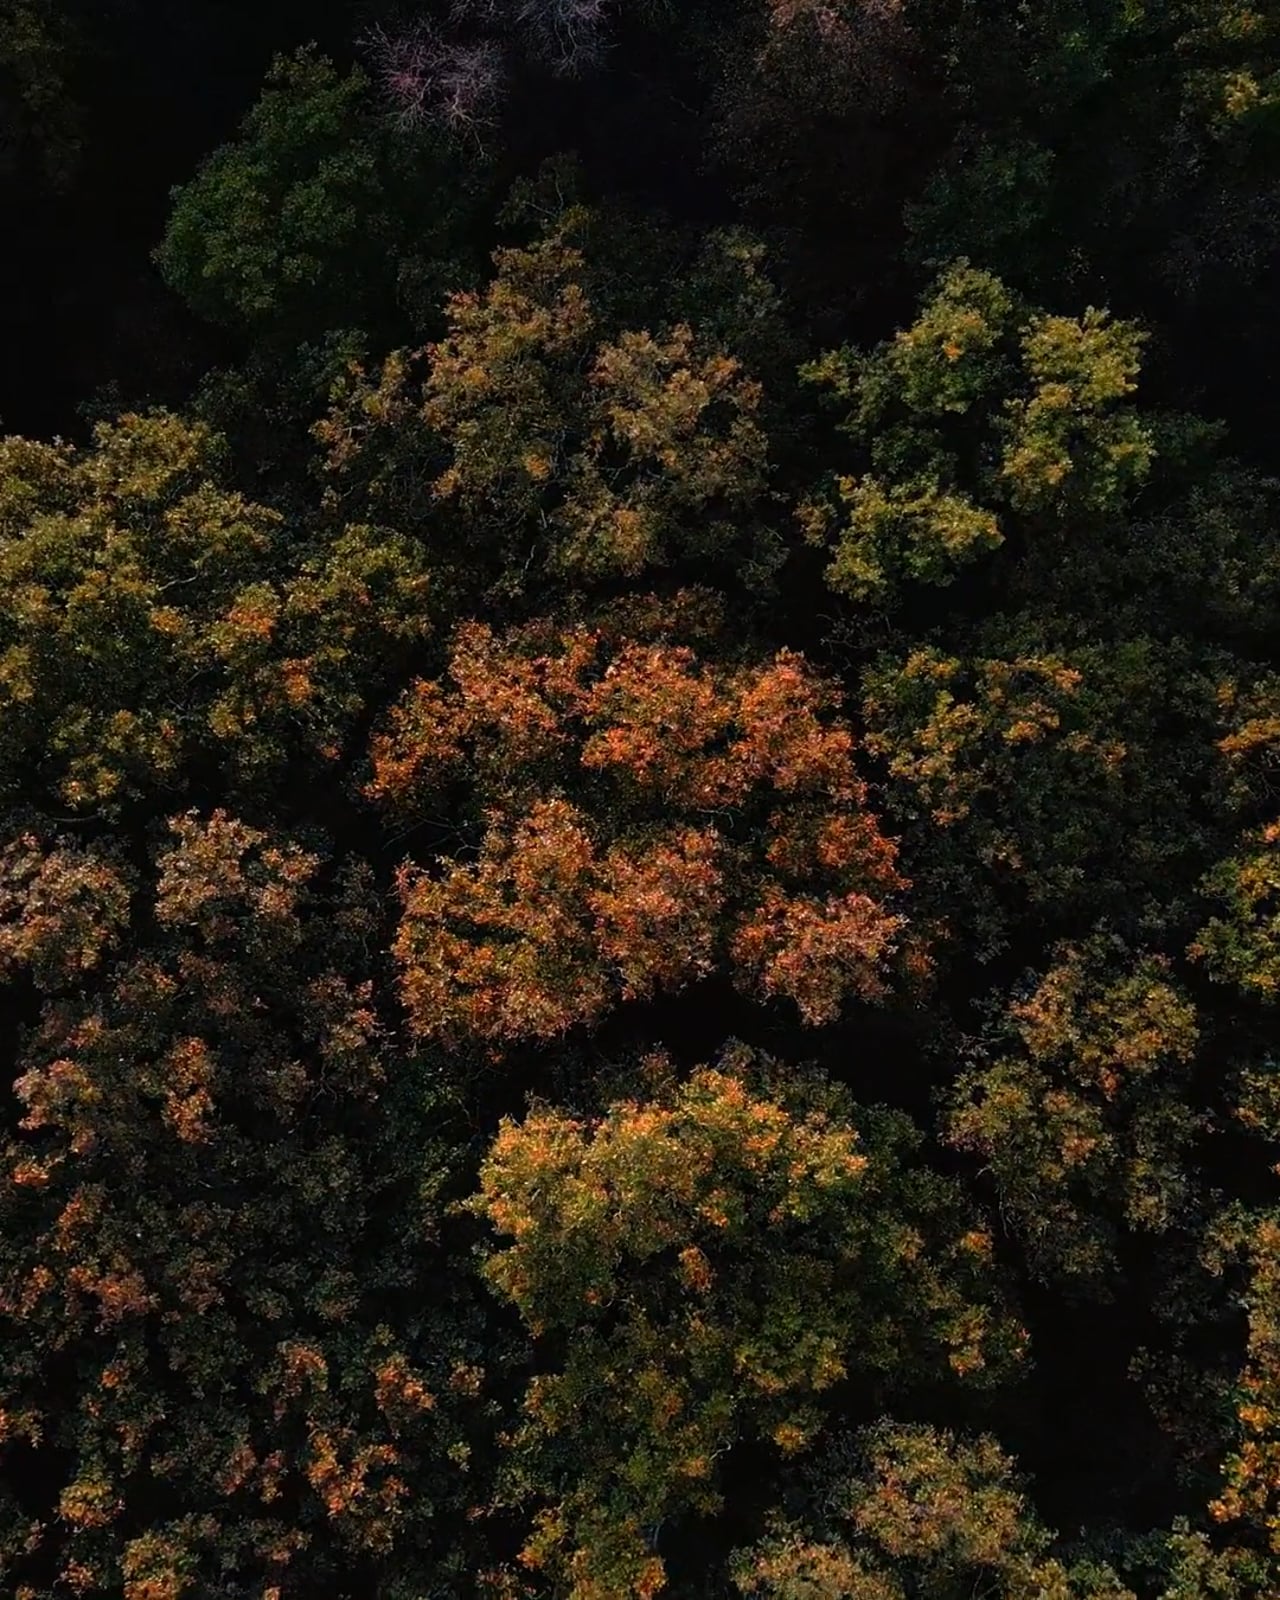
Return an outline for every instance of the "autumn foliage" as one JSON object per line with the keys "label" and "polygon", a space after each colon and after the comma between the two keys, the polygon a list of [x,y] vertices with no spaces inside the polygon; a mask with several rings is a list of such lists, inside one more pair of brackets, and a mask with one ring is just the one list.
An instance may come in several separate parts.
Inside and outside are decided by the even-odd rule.
{"label": "autumn foliage", "polygon": [[0,1600],[1273,1600],[1280,1595],[1280,482],[1279,472],[1280,20],[1258,0],[739,0],[488,0],[181,6],[0,2],[0,195],[10,218],[0,319],[0,957]]}
{"label": "autumn foliage", "polygon": [[[114,1588],[135,1600],[190,1594],[229,1555],[266,1588],[321,1581],[341,1553],[411,1547],[435,1512],[422,1469],[435,1459],[442,1508],[449,1496],[443,1452],[462,1438],[447,1416],[451,1368],[464,1365],[464,1346],[441,1343],[433,1357],[410,1357],[369,1299],[373,1281],[404,1272],[393,1251],[367,1276],[380,1245],[373,1196],[396,1194],[426,1222],[431,1168],[372,1155],[401,1117],[419,1115],[388,1080],[387,1038],[359,952],[377,915],[359,867],[321,888],[319,858],[220,812],[174,816],[143,875],[128,873],[69,845],[27,839],[12,864],[5,904],[8,958],[26,964],[51,997],[23,1045],[13,1086],[22,1117],[5,1139],[0,1319],[26,1331],[41,1359],[6,1363],[3,1388],[4,1448],[58,1452],[57,1524],[9,1522],[4,1556],[22,1572],[55,1556],[59,1583],[75,1593]],[[167,1519],[139,1527],[131,1509],[146,1492],[176,1508]],[[147,919],[157,932],[145,948],[122,949],[130,916]],[[88,937],[89,894],[96,898],[96,932]],[[76,890],[50,903],[55,882]]]}
{"label": "autumn foliage", "polygon": [[537,1513],[520,1561],[559,1576],[572,1600],[664,1589],[663,1563],[644,1533],[682,1509],[711,1513],[722,1507],[716,1463],[745,1435],[762,1434],[785,1458],[803,1451],[820,1423],[813,1399],[856,1370],[879,1384],[897,1381],[884,1369],[892,1336],[883,1312],[902,1297],[914,1307],[909,1351],[897,1376],[909,1381],[938,1367],[969,1378],[1017,1357],[1021,1331],[968,1296],[974,1273],[989,1257],[990,1239],[970,1226],[948,1187],[904,1167],[904,1130],[875,1115],[868,1142],[851,1125],[843,1098],[818,1082],[790,1079],[740,1048],[678,1083],[660,1061],[648,1064],[662,1091],[655,1099],[618,1103],[592,1122],[537,1108],[520,1124],[504,1123],[487,1155],[475,1204],[506,1243],[487,1258],[485,1273],[560,1362],[530,1379],[516,1446],[524,1481],[560,1494]]}
{"label": "autumn foliage", "polygon": [[406,1005],[415,1031],[424,1038],[464,1034],[496,1040],[543,1037],[598,1020],[617,1001],[672,990],[726,968],[745,988],[791,1000],[811,1025],[834,1019],[846,997],[878,998],[903,919],[888,902],[903,886],[854,764],[855,743],[830,690],[794,653],[781,651],[768,666],[716,666],[683,645],[619,639],[600,629],[532,625],[503,640],[473,623],[455,637],[447,680],[415,683],[373,744],[371,795],[397,814],[414,819],[465,772],[483,829],[475,862],[444,862],[432,873],[407,865],[398,876],[404,911],[396,943]]}

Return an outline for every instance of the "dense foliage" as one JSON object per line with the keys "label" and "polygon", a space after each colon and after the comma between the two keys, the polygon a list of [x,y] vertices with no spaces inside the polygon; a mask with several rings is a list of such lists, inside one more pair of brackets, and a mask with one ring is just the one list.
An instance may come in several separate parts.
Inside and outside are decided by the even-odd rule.
{"label": "dense foliage", "polygon": [[416,3],[0,0],[0,184],[9,218],[0,458],[0,961],[6,1089],[0,1114],[0,1592],[37,1600],[1260,1600],[1280,1594],[1280,423],[1272,374],[1280,358],[1280,14],[1268,0],[420,0]]}

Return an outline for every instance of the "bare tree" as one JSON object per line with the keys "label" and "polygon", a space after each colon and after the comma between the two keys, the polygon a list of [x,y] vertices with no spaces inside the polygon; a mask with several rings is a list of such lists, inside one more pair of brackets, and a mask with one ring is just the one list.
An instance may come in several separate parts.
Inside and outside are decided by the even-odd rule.
{"label": "bare tree", "polygon": [[433,123],[455,132],[480,130],[494,121],[506,73],[506,59],[513,50],[526,52],[561,77],[580,76],[599,64],[606,50],[608,26],[616,0],[453,0],[444,27],[424,19],[376,26],[361,39],[390,107],[404,127]]}
{"label": "bare tree", "polygon": [[569,76],[588,70],[600,60],[605,42],[604,26],[610,6],[608,0],[519,0],[518,21],[532,47],[559,73]]}
{"label": "bare tree", "polygon": [[614,0],[454,0],[451,13],[456,22],[473,24],[511,34],[560,75],[578,75],[596,64],[604,52],[606,25]]}
{"label": "bare tree", "polygon": [[504,59],[501,44],[491,37],[464,43],[448,39],[425,23],[414,23],[392,31],[379,25],[362,39],[375,72],[396,117],[406,126],[434,123],[454,131],[477,130],[493,121],[504,76]]}

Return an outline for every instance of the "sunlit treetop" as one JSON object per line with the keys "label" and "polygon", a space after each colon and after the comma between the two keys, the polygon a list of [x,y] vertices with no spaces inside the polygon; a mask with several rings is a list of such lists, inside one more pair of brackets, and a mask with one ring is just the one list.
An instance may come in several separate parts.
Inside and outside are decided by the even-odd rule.
{"label": "sunlit treetop", "polygon": [[855,1374],[865,1394],[883,1397],[921,1383],[985,1381],[1018,1359],[1024,1335],[1002,1308],[991,1268],[991,1243],[949,1183],[915,1166],[913,1130],[903,1118],[852,1108],[839,1090],[734,1047],[683,1081],[651,1062],[649,1096],[616,1103],[595,1120],[544,1107],[501,1127],[482,1167],[476,1207],[498,1234],[485,1272],[540,1338],[538,1368],[527,1389],[509,1471],[511,1495],[531,1503],[531,1531],[520,1560],[574,1600],[662,1592],[666,1576],[655,1533],[667,1520],[720,1508],[719,1461],[740,1439],[767,1440],[783,1458],[801,1453],[821,1426],[821,1395]]}
{"label": "sunlit treetop", "polygon": [[855,440],[860,467],[802,506],[802,520],[811,539],[835,547],[827,581],[836,591],[862,603],[892,604],[904,582],[949,584],[964,566],[1000,546],[1015,528],[1032,537],[1038,528],[1074,523],[1076,535],[1122,508],[1148,475],[1155,452],[1155,433],[1132,402],[1143,337],[1137,328],[1091,308],[1078,318],[1034,312],[992,275],[961,262],[946,271],[915,322],[866,356],[847,348],[829,353],[805,369],[806,378],[829,389],[848,408],[844,429]]}
{"label": "sunlit treetop", "polygon": [[675,565],[692,574],[729,569],[749,585],[767,583],[786,552],[771,521],[770,468],[760,384],[723,340],[736,319],[711,302],[700,317],[696,286],[735,271],[748,292],[756,269],[750,252],[712,246],[681,287],[644,297],[656,314],[648,326],[629,325],[590,246],[591,214],[571,206],[541,238],[496,252],[494,277],[485,289],[449,298],[446,336],[417,356],[396,352],[374,377],[355,370],[316,432],[327,451],[336,495],[363,495],[386,513],[413,520],[445,563],[456,568],[464,546],[470,570],[458,575],[473,586],[485,573],[503,596],[545,577],[562,590]]}
{"label": "sunlit treetop", "polygon": [[551,1035],[598,1019],[619,1000],[679,989],[696,978],[724,971],[755,992],[790,998],[810,1024],[833,1020],[846,997],[876,998],[885,992],[889,961],[903,928],[894,847],[880,832],[855,763],[856,745],[834,689],[792,651],[762,662],[719,663],[684,644],[619,636],[615,628],[540,622],[503,636],[476,622],[457,630],[447,677],[414,683],[373,740],[370,797],[402,819],[427,825],[462,794],[478,848],[472,861],[444,858],[432,872],[407,864],[399,876],[404,913],[396,946],[411,1023],[421,1036],[470,1034],[496,1041]]}

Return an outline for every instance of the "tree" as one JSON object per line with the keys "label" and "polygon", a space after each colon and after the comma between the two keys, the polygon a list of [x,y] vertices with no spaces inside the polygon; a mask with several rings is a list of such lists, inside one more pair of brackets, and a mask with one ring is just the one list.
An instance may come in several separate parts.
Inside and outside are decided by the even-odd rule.
{"label": "tree", "polygon": [[1149,474],[1156,436],[1131,402],[1142,339],[1139,331],[1092,309],[1079,319],[1034,314],[990,274],[960,262],[947,270],[915,323],[867,357],[848,349],[830,353],[805,372],[850,407],[842,428],[859,442],[868,471],[838,478],[833,491],[802,508],[809,536],[836,544],[827,582],[851,600],[892,605],[903,582],[951,583],[965,564],[1000,546],[1018,528],[1024,538],[1042,540],[1069,526],[1073,539],[1123,507]]}
{"label": "tree", "polygon": [[103,851],[29,838],[7,862],[1,910],[6,971],[29,971],[43,997],[38,1021],[19,1041],[14,1086],[22,1121],[6,1133],[0,1175],[0,1409],[6,1490],[0,1504],[0,1567],[10,1594],[117,1592],[133,1600],[179,1600],[239,1582],[259,1594],[291,1595],[353,1582],[371,1558],[394,1558],[406,1596],[450,1570],[460,1552],[452,1537],[478,1412],[477,1326],[462,1281],[441,1288],[435,1244],[452,1157],[442,1136],[447,1109],[420,1062],[400,1054],[377,1002],[379,908],[368,869],[357,861],[326,866],[316,854],[226,815],[176,815],[141,873],[115,866]]}
{"label": "tree", "polygon": [[891,898],[903,887],[854,765],[854,739],[837,714],[837,696],[796,654],[783,651],[764,664],[705,661],[667,631],[681,618],[678,604],[655,607],[647,638],[627,627],[628,616],[572,628],[548,619],[501,637],[475,622],[456,633],[447,679],[415,682],[373,742],[370,796],[410,823],[433,816],[460,782],[471,786],[470,818],[485,825],[474,861],[443,860],[434,875],[407,863],[398,877],[403,913],[395,946],[411,1025],[421,1037],[476,1037],[493,1043],[550,1036],[597,1020],[617,1001],[679,988],[725,966],[754,992],[789,997],[810,1024],[834,1020],[846,997],[878,998],[904,922]]}
{"label": "tree", "polygon": [[1012,1461],[989,1434],[966,1440],[926,1425],[900,1425],[887,1420],[832,1447],[807,1470],[812,1497],[823,1508],[818,1528],[779,1522],[768,1538],[736,1558],[733,1576],[740,1593],[780,1600],[957,1600],[976,1592],[1006,1600],[1134,1600],[1112,1571],[1097,1563],[1066,1564],[1046,1554],[1054,1540],[1030,1507]]}
{"label": "tree", "polygon": [[619,1103],[589,1122],[553,1108],[535,1108],[522,1123],[504,1122],[484,1162],[475,1206],[502,1240],[484,1267],[496,1289],[515,1304],[538,1342],[539,1366],[526,1391],[508,1493],[534,1502],[533,1527],[519,1558],[573,1600],[660,1592],[667,1582],[656,1534],[672,1518],[718,1511],[717,1461],[743,1438],[766,1437],[784,1457],[802,1450],[821,1422],[818,1397],[847,1377],[875,1397],[944,1375],[956,1380],[993,1375],[1020,1350],[1021,1333],[993,1300],[987,1235],[973,1224],[951,1185],[913,1163],[914,1132],[905,1118],[851,1108],[840,1093],[735,1048],[680,1083],[661,1060],[650,1064],[659,1092]]}
{"label": "tree", "polygon": [[[834,591],[865,610],[896,615],[909,595],[935,616],[983,618],[991,609],[1024,609],[1046,624],[1072,619],[1098,637],[1178,636],[1257,650],[1276,621],[1277,562],[1270,534],[1279,487],[1275,478],[1228,457],[1222,425],[1148,403],[1141,371],[1148,333],[1095,307],[1070,317],[1036,310],[995,276],[964,261],[947,266],[911,324],[867,353],[848,347],[831,351],[802,369],[840,414],[839,430],[854,442],[846,465],[800,500],[799,521],[810,541],[832,552],[826,579]],[[928,602],[925,588],[959,591]]]}
{"label": "tree", "polygon": [[1213,666],[1182,646],[1144,639],[1053,647],[1035,617],[1024,615],[978,639],[988,647],[971,658],[924,646],[901,658],[884,657],[865,673],[863,709],[869,749],[887,761],[898,799],[889,807],[912,823],[914,838],[904,842],[905,863],[956,931],[990,953],[1002,946],[1015,919],[1035,915],[1063,934],[1082,935],[1103,915],[1119,930],[1149,937],[1189,916],[1195,880],[1215,841],[1203,829],[1198,797],[1211,791],[1217,771],[1211,735],[1216,718]]}
{"label": "tree", "polygon": [[335,329],[366,328],[372,332],[433,327],[446,291],[468,275],[467,222],[484,183],[482,169],[424,129],[396,133],[381,120],[364,75],[355,68],[343,77],[329,61],[310,49],[277,59],[236,140],[214,151],[191,182],[174,192],[172,213],[156,259],[166,280],[199,314],[283,349]]}
{"label": "tree", "polygon": [[795,301],[815,326],[837,326],[864,311],[895,272],[903,241],[903,204],[933,167],[938,147],[938,108],[928,35],[918,33],[910,4],[889,0],[761,0],[729,11],[713,9],[693,52],[709,91],[707,151],[748,220],[778,242],[779,264]]}
{"label": "tree", "polygon": [[1280,991],[1280,926],[1275,909],[1280,880],[1280,825],[1272,822],[1244,841],[1247,852],[1218,864],[1204,882],[1207,890],[1220,902],[1221,910],[1200,930],[1191,952],[1204,960],[1215,978],[1232,981],[1263,1000],[1274,1000]]}
{"label": "tree", "polygon": [[259,786],[279,780],[288,761],[331,768],[368,696],[426,630],[426,573],[418,550],[390,531],[316,521],[307,533],[294,532],[281,513],[226,487],[221,444],[206,426],[155,412],[98,425],[92,446],[82,450],[13,438],[0,442],[0,584],[11,600],[0,616],[0,793],[8,800],[109,815],[136,798],[181,792],[209,764],[233,784]]}
{"label": "tree", "polygon": [[[447,305],[447,336],[419,353],[395,352],[375,379],[358,370],[319,429],[340,494],[368,493],[377,515],[413,520],[460,584],[490,577],[485,604],[505,603],[535,581],[556,591],[640,576],[656,568],[677,567],[693,578],[732,570],[747,586],[768,584],[786,552],[769,524],[768,439],[761,420],[762,388],[722,340],[712,318],[705,329],[684,314],[679,291],[665,297],[656,329],[627,327],[611,304],[608,251],[626,244],[626,233],[600,256],[587,247],[612,225],[572,205],[528,247],[506,247],[494,255],[496,276],[483,291],[454,294]],[[701,288],[737,243],[724,240],[725,249],[707,250],[689,286]],[[743,291],[753,290],[754,260],[739,247],[731,261]]]}
{"label": "tree", "polygon": [[[942,70],[953,117],[951,146],[909,217],[919,255],[938,263],[958,254],[1042,288],[1101,281],[1110,289],[1143,285],[1148,302],[1170,292],[1192,303],[1227,285],[1246,295],[1257,288],[1276,223],[1275,190],[1266,166],[1275,135],[1276,28],[1263,7],[1179,0],[1140,7],[1093,7],[1071,0],[1013,14],[957,0],[921,0],[907,9],[918,35],[930,41]],[[1075,134],[1068,149],[1056,135],[1067,127]]]}
{"label": "tree", "polygon": [[38,163],[43,178],[57,188],[66,187],[79,160],[83,111],[66,82],[78,40],[69,18],[48,0],[8,0],[0,16],[0,149],[0,175],[7,180],[24,174],[23,167]]}
{"label": "tree", "polygon": [[1116,1238],[1123,1231],[1165,1232],[1187,1222],[1195,1189],[1192,1141],[1208,1124],[1189,1093],[1188,1071],[1198,1044],[1195,1009],[1173,981],[1167,961],[1127,951],[1119,941],[1101,936],[1080,947],[1057,950],[1055,964],[1032,980],[998,1020],[979,1064],[963,1072],[954,1088],[948,1127],[950,1142],[979,1156],[995,1187],[1001,1215],[1026,1248],[1033,1273],[1104,1279],[1117,1269]]}
{"label": "tree", "polygon": [[[0,167],[38,198],[40,155],[75,143],[68,92],[85,103],[84,184],[21,215],[12,270],[43,279],[59,337],[33,320],[16,397],[70,436],[0,440],[0,1048],[0,1587],[17,1600],[681,1600],[1253,1600],[1280,1592],[1278,857],[1280,479],[1273,475],[1276,20],[1253,0],[688,0],[472,0],[350,18],[350,6],[120,7],[0,0]],[[158,255],[174,321],[226,362],[149,410],[155,359],[125,364],[117,391],[71,393],[59,372],[103,374],[83,308],[140,305],[162,191],[244,109],[239,129],[177,191]],[[281,49],[262,92],[236,75]],[[330,48],[295,49],[303,12]]]}

